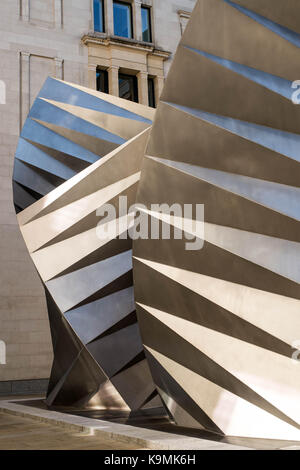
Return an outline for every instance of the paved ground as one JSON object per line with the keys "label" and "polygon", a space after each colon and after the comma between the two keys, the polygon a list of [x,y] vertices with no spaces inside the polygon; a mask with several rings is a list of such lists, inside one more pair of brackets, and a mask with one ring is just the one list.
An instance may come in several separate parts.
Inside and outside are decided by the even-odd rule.
{"label": "paved ground", "polygon": [[159,450],[250,450],[300,450],[300,443],[298,442],[222,437],[199,431],[185,430],[164,422],[161,416],[137,416],[133,422],[113,413],[103,416],[103,412],[92,413],[96,416],[82,415],[52,411],[41,405],[42,400],[38,398],[20,397],[5,399],[0,397],[0,450],[90,450]]}
{"label": "paved ground", "polygon": [[0,412],[0,450],[93,450],[125,450],[140,449],[142,448],[131,444],[124,444],[110,439],[106,439],[101,436],[92,436],[84,433],[80,433],[64,429],[60,427],[34,421],[27,418],[16,416],[12,416],[8,414]]}

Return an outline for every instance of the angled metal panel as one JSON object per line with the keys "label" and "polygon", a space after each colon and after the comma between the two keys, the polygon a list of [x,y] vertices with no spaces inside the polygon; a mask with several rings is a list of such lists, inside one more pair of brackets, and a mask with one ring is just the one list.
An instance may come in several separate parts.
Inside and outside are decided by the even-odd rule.
{"label": "angled metal panel", "polygon": [[299,158],[300,108],[292,102],[292,82],[300,77],[300,9],[296,0],[198,0],[171,67],[155,118],[146,152],[139,188],[137,202],[145,205],[152,221],[176,226],[184,220],[184,216],[168,221],[151,209],[151,204],[204,204],[204,234],[198,234],[202,249],[188,252],[185,239],[134,240],[134,281],[138,320],[151,371],[162,399],[178,424],[235,436],[300,440],[300,368],[291,358],[300,339],[300,280],[299,276],[300,230],[300,162]]}
{"label": "angled metal panel", "polygon": [[[119,196],[128,196],[129,205],[135,202],[142,161],[154,110],[113,97],[49,78],[46,82],[34,104],[23,129],[16,155],[14,178],[16,206],[23,209],[18,216],[21,231],[46,291],[54,357],[47,399],[48,406],[55,407],[139,409],[157,394],[145,357],[136,318],[132,279],[132,241],[115,236],[103,241],[97,237],[96,227],[100,220],[96,210],[109,203],[116,208],[114,221],[118,222],[121,216],[118,212]],[[119,235],[127,234],[127,226],[121,221]],[[135,379],[130,385],[125,382]]]}

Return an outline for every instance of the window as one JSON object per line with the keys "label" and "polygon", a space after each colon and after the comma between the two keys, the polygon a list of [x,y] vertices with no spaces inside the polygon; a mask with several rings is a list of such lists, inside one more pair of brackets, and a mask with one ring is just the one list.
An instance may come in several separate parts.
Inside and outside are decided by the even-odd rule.
{"label": "window", "polygon": [[99,91],[105,93],[109,93],[108,80],[108,72],[99,68],[97,68],[96,75],[96,83],[97,91]]}
{"label": "window", "polygon": [[123,74],[119,74],[119,95],[120,97],[131,101],[138,102],[138,95],[137,80],[136,76],[127,75]]}
{"label": "window", "polygon": [[150,8],[141,6],[142,22],[142,38],[144,42],[152,42],[151,25],[151,12]]}
{"label": "window", "polygon": [[149,77],[148,80],[148,94],[149,106],[154,108],[156,107],[155,94],[155,87],[154,78]]}
{"label": "window", "polygon": [[117,1],[113,1],[114,19],[114,35],[127,38],[132,38],[132,9],[131,4]]}
{"label": "window", "polygon": [[98,32],[104,32],[104,15],[103,0],[93,0],[94,18],[94,30]]}

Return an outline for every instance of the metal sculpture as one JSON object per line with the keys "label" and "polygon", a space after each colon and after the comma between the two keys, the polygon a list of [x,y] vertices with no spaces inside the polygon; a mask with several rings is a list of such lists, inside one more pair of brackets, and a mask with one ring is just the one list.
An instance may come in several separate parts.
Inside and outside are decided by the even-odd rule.
{"label": "metal sculpture", "polygon": [[299,158],[300,107],[292,103],[293,81],[300,78],[300,10],[297,0],[199,0],[178,49],[167,80],[156,115],[144,161],[137,202],[145,206],[152,221],[179,226],[180,218],[167,219],[163,209],[159,212],[151,210],[152,204],[205,204],[204,247],[197,251],[186,251],[185,240],[148,239],[134,241],[134,281],[139,325],[154,381],[167,408],[178,424],[234,436],[300,440],[300,365],[296,360],[300,334],[300,224],[300,162]]}
{"label": "metal sculpture", "polygon": [[[131,239],[125,237],[127,229],[126,218],[118,213],[118,196],[127,197],[129,205],[135,202],[141,164],[154,110],[149,108],[74,85],[49,78],[42,89],[31,110],[22,132],[16,156],[14,175],[15,189],[15,203],[18,209],[23,209],[18,215],[20,228],[30,254],[45,288],[54,353],[54,358],[47,397],[48,406],[71,406],[84,409],[97,408],[136,410],[159,402],[144,354],[136,319],[132,280],[132,268]],[[108,227],[118,221],[118,236],[99,237],[96,228],[99,223]],[[106,222],[98,214],[108,203],[116,209],[115,217]]]}
{"label": "metal sculpture", "polygon": [[[300,256],[299,243],[300,171],[299,150],[300,108],[295,105],[299,78],[300,12],[296,0],[199,0],[179,46],[164,89],[144,157],[153,111],[142,106],[51,79],[36,101],[22,132],[14,174],[15,202],[22,234],[45,286],[55,356],[47,399],[49,405],[138,409],[159,404],[156,389],[172,417],[181,425],[233,436],[300,440],[300,372],[298,358],[300,338]],[[170,217],[165,207],[203,204],[205,208],[204,234],[188,228],[186,233],[200,249],[187,249],[186,239],[153,236],[148,226],[148,236],[134,241],[134,288],[141,339],[136,321],[132,281],[131,239],[122,236],[129,230],[117,203],[119,196],[127,196],[129,203],[139,202],[140,211],[160,228],[179,229],[186,220],[185,213]],[[104,241],[96,237],[97,208],[103,209],[108,202],[116,209],[114,217],[99,221],[102,228],[118,221],[118,233]]]}

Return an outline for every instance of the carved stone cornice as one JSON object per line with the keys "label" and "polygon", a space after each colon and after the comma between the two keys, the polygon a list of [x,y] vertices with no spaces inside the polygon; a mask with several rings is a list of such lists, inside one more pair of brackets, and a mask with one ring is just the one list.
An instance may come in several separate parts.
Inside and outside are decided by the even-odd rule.
{"label": "carved stone cornice", "polygon": [[142,41],[134,40],[136,39],[123,38],[116,36],[109,36],[105,33],[89,32],[82,36],[81,41],[83,45],[96,44],[103,46],[119,46],[127,48],[146,52],[146,53],[162,57],[165,61],[171,56],[171,52],[155,47],[155,43],[147,43]]}

